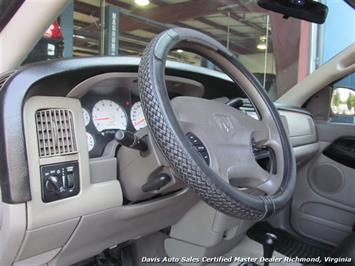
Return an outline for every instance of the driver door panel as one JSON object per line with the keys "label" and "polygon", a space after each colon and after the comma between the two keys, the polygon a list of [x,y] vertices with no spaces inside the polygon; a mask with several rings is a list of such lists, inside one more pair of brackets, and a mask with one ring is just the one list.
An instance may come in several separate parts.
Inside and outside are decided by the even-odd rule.
{"label": "driver door panel", "polygon": [[355,143],[355,125],[326,122],[318,122],[316,124],[319,135],[320,149],[311,161],[298,172],[295,194],[292,202],[291,225],[296,232],[306,237],[312,238],[328,244],[336,246],[351,232],[355,221]]}

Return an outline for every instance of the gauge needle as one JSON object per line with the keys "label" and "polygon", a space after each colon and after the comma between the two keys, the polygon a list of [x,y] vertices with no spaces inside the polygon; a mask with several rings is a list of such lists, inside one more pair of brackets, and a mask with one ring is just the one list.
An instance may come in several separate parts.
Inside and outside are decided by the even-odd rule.
{"label": "gauge needle", "polygon": [[112,120],[112,118],[110,117],[104,117],[100,118],[95,118],[95,120],[101,121],[108,120]]}
{"label": "gauge needle", "polygon": [[135,123],[135,125],[138,125],[144,122],[145,120],[145,118],[142,118],[142,119]]}

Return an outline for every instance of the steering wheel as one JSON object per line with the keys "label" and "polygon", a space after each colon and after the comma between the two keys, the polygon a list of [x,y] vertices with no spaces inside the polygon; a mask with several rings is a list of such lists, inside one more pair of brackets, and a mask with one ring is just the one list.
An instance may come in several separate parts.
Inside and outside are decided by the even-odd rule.
{"label": "steering wheel", "polygon": [[[238,61],[235,55],[221,44],[207,35],[194,30],[183,28],[174,28],[163,32],[155,37],[148,45],[145,50],[140,63],[138,77],[139,92],[143,110],[150,132],[157,146],[169,164],[175,175],[195,191],[199,197],[209,205],[222,213],[241,219],[260,220],[269,216],[284,207],[291,197],[295,187],[295,161],[289,141],[279,115],[274,106],[256,80]],[[179,48],[192,51],[206,58],[215,64],[243,89],[255,107],[260,117],[258,121],[236,109],[216,101],[192,97],[177,97],[170,101],[167,91],[164,77],[166,61],[170,50]],[[255,151],[267,150],[273,154],[274,167],[269,171],[260,166],[255,159]],[[186,136],[187,133],[207,151],[210,166],[202,157]]]}

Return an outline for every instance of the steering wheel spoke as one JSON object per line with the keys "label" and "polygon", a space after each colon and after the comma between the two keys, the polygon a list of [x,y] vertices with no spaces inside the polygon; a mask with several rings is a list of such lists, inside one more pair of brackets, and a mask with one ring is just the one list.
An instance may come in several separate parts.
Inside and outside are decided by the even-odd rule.
{"label": "steering wheel spoke", "polygon": [[[241,160],[235,161],[233,165],[227,168],[226,172],[230,183],[238,188],[257,188],[262,191],[269,195],[274,194],[278,189],[280,185],[280,176],[275,173],[274,158],[273,152],[269,150],[262,150],[255,155],[245,157]],[[267,164],[261,163],[265,160],[269,160]]]}
{"label": "steering wheel spoke", "polygon": [[233,184],[237,184],[240,187],[255,187],[260,184],[264,182],[269,178],[270,174],[259,166],[255,161],[249,161],[251,162],[247,162],[237,163],[237,164],[233,166],[228,168],[228,176],[229,180],[233,180]]}

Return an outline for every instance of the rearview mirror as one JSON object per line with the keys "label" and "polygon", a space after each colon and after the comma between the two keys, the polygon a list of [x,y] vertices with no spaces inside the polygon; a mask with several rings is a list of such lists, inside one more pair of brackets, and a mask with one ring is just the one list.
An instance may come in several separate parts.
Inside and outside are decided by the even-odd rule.
{"label": "rearview mirror", "polygon": [[340,87],[333,90],[333,92],[331,102],[331,107],[332,113],[335,115],[348,116],[355,116],[355,91],[350,88],[346,88]]}
{"label": "rearview mirror", "polygon": [[325,5],[315,1],[311,0],[258,0],[258,5],[263,8],[269,10],[283,14],[284,18],[293,17],[312,22],[320,24],[324,23],[326,19],[328,11],[328,7]]}

